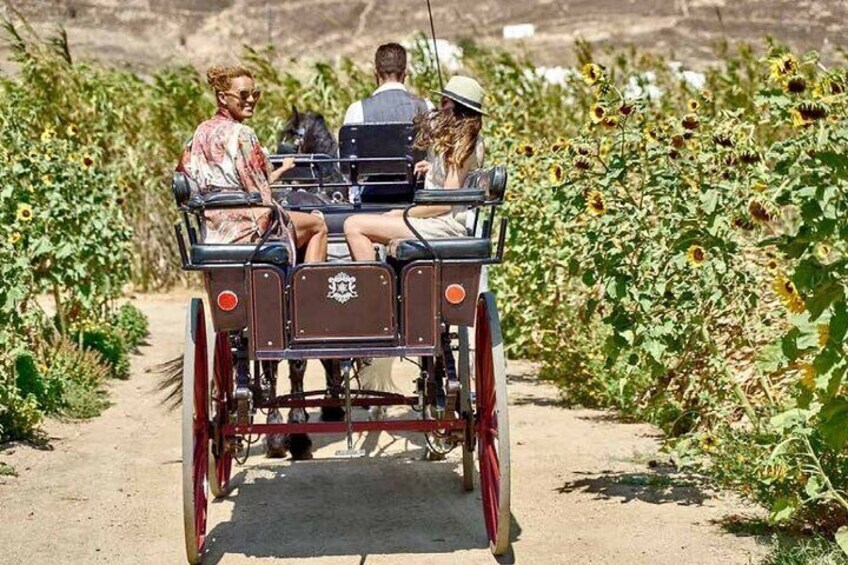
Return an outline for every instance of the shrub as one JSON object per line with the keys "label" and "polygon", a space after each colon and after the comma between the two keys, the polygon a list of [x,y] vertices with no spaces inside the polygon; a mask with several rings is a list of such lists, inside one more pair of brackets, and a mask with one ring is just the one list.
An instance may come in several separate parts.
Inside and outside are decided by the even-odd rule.
{"label": "shrub", "polygon": [[121,379],[129,378],[130,370],[129,357],[125,340],[123,334],[118,330],[110,326],[97,327],[89,324],[81,333],[81,343],[84,348],[98,353],[102,361],[110,368],[110,376]]}
{"label": "shrub", "polygon": [[[44,375],[37,365],[35,359],[30,352],[19,353],[15,361],[15,383],[21,397],[25,398],[31,396],[36,400],[39,410],[46,412],[56,412],[61,405],[64,391],[64,382],[60,379],[52,378],[48,375]],[[47,369],[43,365],[41,369]]]}
{"label": "shrub", "polygon": [[21,396],[15,384],[0,379],[0,443],[8,441],[31,439],[35,437],[37,429],[44,415],[38,408],[38,403],[34,395]]}
{"label": "shrub", "polygon": [[126,344],[130,349],[134,349],[141,345],[149,333],[148,320],[145,314],[133,304],[125,303],[118,310],[111,321],[111,325],[117,329],[124,338]]}

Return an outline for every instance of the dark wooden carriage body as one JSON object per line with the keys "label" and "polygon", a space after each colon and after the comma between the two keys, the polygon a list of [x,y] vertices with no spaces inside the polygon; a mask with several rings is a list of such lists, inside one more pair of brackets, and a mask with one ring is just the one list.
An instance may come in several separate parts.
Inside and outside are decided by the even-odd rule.
{"label": "dark wooden carriage body", "polygon": [[[502,345],[494,298],[479,289],[484,266],[501,262],[507,222],[494,216],[506,186],[506,170],[500,167],[474,172],[461,190],[424,190],[412,173],[415,160],[410,126],[397,123],[344,127],[340,134],[340,156],[297,155],[295,167],[274,190],[287,210],[320,211],[330,228],[330,247],[344,245],[342,226],[349,215],[440,204],[468,206],[475,218],[468,237],[436,240],[412,239],[397,243],[383,261],[356,262],[338,259],[322,263],[299,264],[290,257],[286,243],[263,240],[251,245],[204,244],[200,225],[204,210],[264,206],[254,195],[236,192],[198,194],[178,172],[173,187],[182,218],[175,227],[183,268],[203,274],[214,337],[212,371],[207,367],[204,304],[196,298],[190,306],[184,379],[184,418],[184,463],[186,510],[186,539],[189,561],[198,562],[203,558],[206,500],[198,485],[199,468],[208,467],[210,485],[216,497],[228,493],[232,464],[243,447],[243,439],[252,434],[347,432],[349,449],[351,433],[370,430],[407,430],[434,434],[463,448],[464,487],[472,488],[473,451],[478,450],[487,531],[494,553],[506,552],[509,541],[508,441],[505,428],[506,404]],[[403,394],[353,389],[348,372],[352,358],[419,357],[421,372],[416,389]],[[346,369],[344,382],[333,388],[280,395],[263,387],[262,375],[275,374],[278,360],[340,360]],[[258,409],[346,407],[345,422],[257,423],[252,418]],[[373,421],[353,421],[352,406],[405,405],[416,409],[414,418]],[[476,327],[474,343],[469,344],[467,330]],[[480,433],[495,447],[485,451]],[[483,406],[478,395],[487,386]]]}

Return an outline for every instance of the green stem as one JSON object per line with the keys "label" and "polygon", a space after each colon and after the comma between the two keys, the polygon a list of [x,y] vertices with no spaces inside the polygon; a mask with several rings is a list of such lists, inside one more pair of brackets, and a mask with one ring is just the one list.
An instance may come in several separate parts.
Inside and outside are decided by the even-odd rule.
{"label": "green stem", "polygon": [[64,334],[67,327],[64,309],[62,303],[59,285],[54,281],[52,288],[58,322],[58,329],[60,333]]}

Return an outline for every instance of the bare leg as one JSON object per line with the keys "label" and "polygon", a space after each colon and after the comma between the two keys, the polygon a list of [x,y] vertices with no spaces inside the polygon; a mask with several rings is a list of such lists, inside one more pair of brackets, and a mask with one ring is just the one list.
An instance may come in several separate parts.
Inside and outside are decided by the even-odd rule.
{"label": "bare leg", "polygon": [[413,238],[414,236],[400,216],[391,216],[379,214],[362,214],[348,217],[344,225],[345,236],[353,259],[357,261],[374,260],[373,242],[385,244],[394,239],[402,239]]}
{"label": "bare leg", "polygon": [[305,263],[326,261],[327,253],[327,243],[328,229],[323,219],[317,215],[300,212],[288,212],[291,218],[295,228],[296,236],[296,244],[298,248],[306,246],[305,255]]}

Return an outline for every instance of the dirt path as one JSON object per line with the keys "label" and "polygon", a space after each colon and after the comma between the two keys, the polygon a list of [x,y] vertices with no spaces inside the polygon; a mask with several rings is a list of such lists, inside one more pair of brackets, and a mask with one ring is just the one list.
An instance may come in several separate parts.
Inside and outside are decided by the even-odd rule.
{"label": "dirt path", "polygon": [[[658,448],[657,436],[649,426],[616,423],[601,412],[559,408],[555,388],[537,382],[525,364],[510,365],[511,431],[513,446],[514,556],[504,561],[525,564],[642,563],[659,564],[755,563],[766,550],[753,539],[724,534],[712,521],[740,508],[725,498],[711,496],[672,477],[655,477],[645,464]],[[132,379],[111,386],[113,405],[101,418],[82,424],[48,422],[52,452],[18,446],[0,453],[0,459],[18,468],[19,478],[0,477],[0,564],[45,563],[80,564],[104,563],[175,564],[184,563],[180,489],[180,414],[163,410],[154,389],[154,378],[143,369],[180,353],[187,296],[143,296],[138,303],[152,319],[150,345],[135,359]],[[440,463],[421,461],[423,451],[419,437],[370,433],[358,438],[369,457],[353,461],[331,460],[342,439],[318,440],[315,461],[294,463],[252,456],[245,468],[236,470],[236,489],[229,499],[210,507],[210,563],[431,564],[495,564],[487,549],[478,494],[461,492],[457,456]]]}

